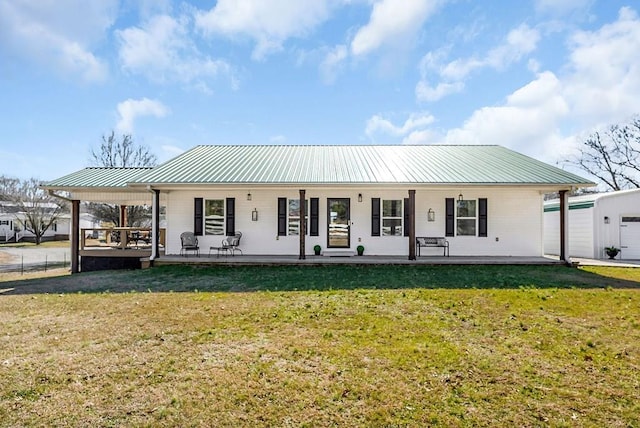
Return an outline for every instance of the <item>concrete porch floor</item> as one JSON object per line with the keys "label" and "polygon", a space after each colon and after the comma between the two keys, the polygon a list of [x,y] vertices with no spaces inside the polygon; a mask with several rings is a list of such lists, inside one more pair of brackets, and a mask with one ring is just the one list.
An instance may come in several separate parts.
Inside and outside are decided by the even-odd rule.
{"label": "concrete porch floor", "polygon": [[359,256],[345,257],[307,256],[305,260],[300,260],[298,256],[286,255],[275,256],[271,255],[232,255],[218,257],[213,253],[210,257],[205,253],[198,256],[191,254],[187,256],[173,255],[165,255],[153,261],[155,266],[178,264],[205,265],[257,265],[261,266],[278,265],[308,265],[313,266],[342,264],[343,265],[482,265],[562,265],[563,263],[556,258],[546,257],[496,257],[492,256],[482,257],[478,256],[474,257],[453,256],[449,257],[437,256],[422,256],[413,261],[408,260],[407,256]]}

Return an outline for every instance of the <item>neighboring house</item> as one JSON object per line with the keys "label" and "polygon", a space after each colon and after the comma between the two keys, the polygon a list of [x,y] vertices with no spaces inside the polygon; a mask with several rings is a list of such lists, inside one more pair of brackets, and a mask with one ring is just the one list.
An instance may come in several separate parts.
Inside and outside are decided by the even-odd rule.
{"label": "neighboring house", "polygon": [[[569,255],[573,257],[579,257],[599,259],[607,258],[605,247],[615,247],[621,250],[618,258],[625,259],[640,259],[640,189],[634,189],[607,193],[591,194],[569,198]],[[544,203],[544,246],[546,254],[559,254],[559,200],[551,200]]]}
{"label": "neighboring house", "polygon": [[[23,225],[26,218],[25,213],[20,210],[20,208],[9,202],[5,201],[0,201],[0,243],[28,241],[34,241],[35,237],[33,233],[26,230]],[[69,239],[70,227],[70,214],[61,214],[51,227],[47,229],[42,238],[43,241],[60,240],[65,240]]]}
{"label": "neighboring house", "polygon": [[[69,192],[73,200],[117,203],[122,205],[150,204],[166,206],[166,254],[179,254],[181,246],[180,234],[185,231],[195,231],[202,249],[218,245],[225,236],[241,230],[243,254],[297,255],[313,254],[313,245],[320,245],[326,254],[346,250],[349,255],[361,244],[369,255],[411,255],[410,236],[446,237],[450,244],[450,255],[481,256],[543,256],[543,194],[594,185],[586,179],[499,146],[398,145],[390,146],[364,146],[198,146],[155,168],[87,168],[42,185],[45,189]],[[301,220],[306,224],[306,237],[299,236]],[[305,200],[305,217],[301,219],[301,193]]]}

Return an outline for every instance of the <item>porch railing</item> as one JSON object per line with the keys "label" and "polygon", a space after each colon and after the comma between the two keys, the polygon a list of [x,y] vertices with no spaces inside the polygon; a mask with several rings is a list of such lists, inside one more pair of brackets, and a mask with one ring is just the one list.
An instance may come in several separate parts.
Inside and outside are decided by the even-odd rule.
{"label": "porch railing", "polygon": [[[117,227],[112,227],[108,228],[82,228],[80,239],[80,250],[103,249],[150,249],[152,242],[152,232],[151,228]],[[166,229],[160,228],[159,240],[160,246],[165,247],[165,241]]]}

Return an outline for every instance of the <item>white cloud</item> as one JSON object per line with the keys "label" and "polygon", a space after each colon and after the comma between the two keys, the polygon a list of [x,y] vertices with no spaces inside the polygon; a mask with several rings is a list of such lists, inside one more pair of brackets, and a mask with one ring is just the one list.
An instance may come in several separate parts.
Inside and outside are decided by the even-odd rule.
{"label": "white cloud", "polygon": [[140,27],[132,27],[116,32],[120,44],[119,57],[123,68],[130,72],[143,75],[150,80],[160,83],[171,82],[178,82],[190,85],[194,88],[207,93],[211,92],[208,82],[212,79],[222,74],[231,74],[231,67],[225,61],[211,58],[201,53],[190,37],[189,30],[189,20],[183,16],[177,19],[167,15],[159,15],[151,18]]}
{"label": "white cloud", "polygon": [[281,50],[284,42],[291,37],[301,37],[310,32],[329,17],[330,1],[324,0],[307,0],[303,1],[295,0],[219,0],[213,8],[206,12],[200,12],[196,14],[196,26],[206,34],[219,34],[232,38],[239,36],[254,40],[256,44],[252,55],[254,59],[263,59],[266,55]]}
{"label": "white cloud", "polygon": [[90,49],[103,39],[115,20],[118,4],[117,0],[107,0],[100,2],[88,2],[84,0],[34,1],[22,1],[0,0],[0,50],[5,50],[14,56],[38,63],[51,68],[64,75],[79,75],[84,80],[90,82],[105,80],[108,74],[108,68],[105,62],[96,56]]}
{"label": "white cloud", "polygon": [[629,8],[622,8],[619,12],[618,20],[592,32],[578,32],[572,38],[570,46],[572,50],[568,66],[571,73],[566,80],[567,85],[566,94],[577,114],[585,124],[604,123],[619,120],[624,117],[640,112],[640,56],[637,51],[640,44],[640,20],[636,12]]}
{"label": "white cloud", "polygon": [[434,117],[430,114],[425,112],[411,114],[401,126],[396,126],[389,120],[380,115],[373,115],[366,123],[365,134],[374,141],[377,137],[386,138],[390,137],[395,140],[402,138],[402,143],[414,143],[423,142],[424,138],[431,133],[427,127],[434,122]]}
{"label": "white cloud", "polygon": [[571,13],[577,11],[587,10],[594,0],[535,0],[535,7],[537,11],[555,16],[563,16]]}
{"label": "white cloud", "polygon": [[348,54],[347,45],[338,45],[327,54],[320,65],[320,72],[322,79],[326,84],[330,84],[334,83],[338,73],[344,62],[347,58]]}
{"label": "white cloud", "polygon": [[536,79],[508,96],[502,106],[486,107],[476,110],[460,128],[448,130],[445,142],[457,144],[500,144],[550,162],[564,159],[581,142],[581,137],[604,125],[621,122],[640,111],[640,57],[636,54],[640,41],[640,20],[635,12],[628,8],[621,8],[617,21],[603,26],[595,31],[575,33],[571,38],[571,52],[563,75],[557,75],[549,71],[540,73]]}
{"label": "white cloud", "polygon": [[417,33],[426,19],[430,17],[437,9],[441,1],[437,0],[380,0],[374,3],[369,22],[358,30],[351,43],[351,53],[356,56],[369,54],[383,46],[397,46],[406,45]]}
{"label": "white cloud", "polygon": [[537,79],[516,91],[508,97],[504,105],[495,107],[485,107],[475,111],[461,128],[448,131],[444,141],[449,144],[496,144],[503,145],[539,158],[544,158],[559,140],[558,134],[560,122],[569,112],[569,107],[562,95],[562,84],[552,72],[546,72],[539,75]]}
{"label": "white cloud", "polygon": [[[450,94],[462,91],[464,87],[464,81],[470,73],[478,69],[489,67],[494,69],[501,70],[518,61],[535,50],[540,39],[539,31],[524,24],[522,24],[508,33],[504,42],[488,51],[483,57],[460,58],[443,64],[442,59],[447,54],[445,50],[427,53],[420,62],[421,79],[416,86],[416,96],[419,101],[436,101]],[[436,74],[440,80],[436,85],[430,85],[428,81],[431,74]]]}
{"label": "white cloud", "polygon": [[531,28],[525,24],[521,24],[520,26],[510,31],[508,35],[505,43],[491,50],[488,54],[484,62],[487,65],[497,69],[501,69],[511,64],[520,60],[521,58],[535,50],[540,39],[540,35],[539,30]]}
{"label": "white cloud", "polygon": [[435,87],[430,86],[425,80],[421,80],[416,87],[416,96],[419,101],[436,101],[450,94],[461,92],[464,88],[464,82],[455,82],[451,83],[443,82],[438,83]]}
{"label": "white cloud", "polygon": [[162,159],[168,158],[172,158],[181,154],[185,151],[185,150],[181,148],[174,145],[168,144],[164,144],[160,146],[163,153]]}
{"label": "white cloud", "polygon": [[119,133],[128,134],[132,133],[134,128],[134,121],[141,116],[152,116],[160,118],[164,117],[169,114],[169,109],[160,101],[143,98],[138,100],[132,99],[128,99],[118,104],[117,107],[119,118],[116,129]]}
{"label": "white cloud", "polygon": [[276,135],[269,138],[269,142],[275,144],[284,144],[286,141],[286,137],[283,135]]}

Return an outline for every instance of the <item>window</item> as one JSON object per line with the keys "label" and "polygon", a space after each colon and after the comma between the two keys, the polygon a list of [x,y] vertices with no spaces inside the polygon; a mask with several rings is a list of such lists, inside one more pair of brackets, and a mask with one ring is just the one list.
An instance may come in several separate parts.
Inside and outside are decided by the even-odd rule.
{"label": "window", "polygon": [[457,202],[456,221],[457,236],[476,236],[477,214],[477,200],[461,200]]}
{"label": "window", "polygon": [[[288,235],[299,235],[300,227],[300,199],[288,199]],[[307,225],[308,215],[308,200],[305,200],[305,225]],[[308,234],[308,228],[305,228],[306,232],[305,234]]]}
{"label": "window", "polygon": [[382,236],[403,236],[403,215],[402,200],[382,200]]}
{"label": "window", "polygon": [[224,235],[225,209],[224,210],[225,203],[224,199],[217,199],[213,200],[206,200],[204,213],[205,235]]}

